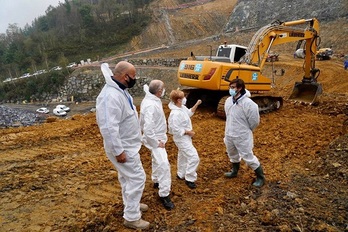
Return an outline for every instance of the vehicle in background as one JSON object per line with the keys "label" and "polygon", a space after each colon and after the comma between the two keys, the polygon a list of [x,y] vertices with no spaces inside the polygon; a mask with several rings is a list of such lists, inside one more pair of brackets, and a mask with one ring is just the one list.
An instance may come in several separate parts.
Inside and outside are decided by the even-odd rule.
{"label": "vehicle in background", "polygon": [[317,51],[316,56],[317,60],[330,60],[333,54],[333,51],[331,47],[329,48],[322,48]]}
{"label": "vehicle in background", "polygon": [[43,107],[36,110],[37,113],[41,113],[45,114],[49,113],[49,110],[47,108]]}
{"label": "vehicle in background", "polygon": [[70,108],[65,105],[58,105],[57,104],[56,109],[60,109],[66,112],[69,112],[70,110]]}
{"label": "vehicle in background", "polygon": [[14,80],[14,78],[9,77],[7,78],[3,81],[4,83],[7,82]]}
{"label": "vehicle in background", "polygon": [[30,73],[25,73],[19,78],[26,78],[32,76]]}
{"label": "vehicle in background", "polygon": [[53,114],[57,116],[66,116],[67,114],[67,112],[61,109],[57,108],[56,107],[53,111]]}
{"label": "vehicle in background", "polygon": [[45,70],[37,70],[34,74],[33,72],[33,76],[34,76],[40,75],[46,73],[48,72],[44,69]]}
{"label": "vehicle in background", "polygon": [[51,67],[50,71],[57,71],[62,70],[62,67],[58,66],[56,66],[52,68]]}
{"label": "vehicle in background", "polygon": [[72,68],[77,66],[77,65],[74,61],[73,63],[69,63],[66,67],[68,68]]}

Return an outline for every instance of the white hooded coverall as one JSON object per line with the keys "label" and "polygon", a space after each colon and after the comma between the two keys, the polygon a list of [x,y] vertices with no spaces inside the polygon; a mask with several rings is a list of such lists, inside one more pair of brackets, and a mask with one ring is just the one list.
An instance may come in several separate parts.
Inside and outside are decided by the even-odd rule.
{"label": "white hooded coverall", "polygon": [[159,147],[159,142],[166,143],[167,141],[167,125],[165,115],[163,109],[162,103],[160,98],[149,92],[149,88],[146,84],[144,87],[145,95],[140,107],[140,125],[143,133],[142,140],[143,144],[149,149],[151,150],[152,164],[152,181],[159,184],[159,197],[166,197],[170,194],[171,186],[171,172],[167,154],[166,149]]}
{"label": "white hooded coverall", "polygon": [[233,97],[228,98],[225,103],[226,122],[225,127],[225,135],[224,142],[226,146],[227,152],[229,158],[232,163],[239,163],[243,159],[249,167],[250,167],[254,170],[260,166],[260,162],[253,152],[253,130],[259,125],[260,119],[258,108],[257,104],[251,100],[247,94],[245,94],[236,101],[238,102],[233,103]]}
{"label": "white hooded coverall", "polygon": [[[123,217],[128,221],[135,221],[141,218],[140,206],[140,202],[145,185],[146,176],[140,158],[139,151],[141,147],[141,132],[136,108],[133,104],[133,99],[127,91],[120,88],[117,83],[112,80],[112,73],[107,63],[101,65],[106,84],[96,99],[96,116],[98,125],[102,136],[106,155],[116,168],[118,173],[118,179],[122,189],[122,195],[124,207],[124,212]],[[126,163],[121,163],[117,162],[116,157],[123,152],[126,152]]]}
{"label": "white hooded coverall", "polygon": [[177,175],[181,178],[185,178],[186,181],[195,182],[197,179],[197,169],[200,161],[197,150],[193,145],[191,136],[185,134],[186,129],[188,131],[192,130],[192,123],[190,118],[194,113],[184,105],[177,107],[173,102],[169,102],[169,107],[171,110],[168,120],[169,133],[173,135],[173,139],[178,149],[177,168]]}

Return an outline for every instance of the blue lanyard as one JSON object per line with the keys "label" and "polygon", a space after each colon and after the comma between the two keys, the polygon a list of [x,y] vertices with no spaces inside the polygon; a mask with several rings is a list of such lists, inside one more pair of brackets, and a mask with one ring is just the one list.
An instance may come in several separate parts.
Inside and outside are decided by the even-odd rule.
{"label": "blue lanyard", "polygon": [[129,96],[129,92],[128,94],[124,89],[124,92],[129,102],[132,109],[133,110],[134,110],[132,100],[130,94]]}

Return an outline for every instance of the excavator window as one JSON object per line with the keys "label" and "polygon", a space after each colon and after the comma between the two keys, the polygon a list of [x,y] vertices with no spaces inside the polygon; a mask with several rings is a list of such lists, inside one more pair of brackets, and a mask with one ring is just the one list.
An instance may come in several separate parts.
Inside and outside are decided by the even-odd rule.
{"label": "excavator window", "polygon": [[232,48],[227,47],[223,47],[221,46],[218,51],[218,52],[217,56],[222,57],[230,57],[231,49]]}
{"label": "excavator window", "polygon": [[234,62],[238,62],[246,53],[246,49],[242,48],[236,47],[234,59]]}

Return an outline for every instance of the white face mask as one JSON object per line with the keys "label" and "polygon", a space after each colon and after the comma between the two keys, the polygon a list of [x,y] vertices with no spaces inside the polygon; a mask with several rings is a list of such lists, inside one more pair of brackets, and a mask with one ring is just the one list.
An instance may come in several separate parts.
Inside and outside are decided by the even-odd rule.
{"label": "white face mask", "polygon": [[182,100],[182,105],[186,105],[187,100],[185,96]]}
{"label": "white face mask", "polygon": [[161,96],[162,98],[165,94],[165,89],[163,89]]}

